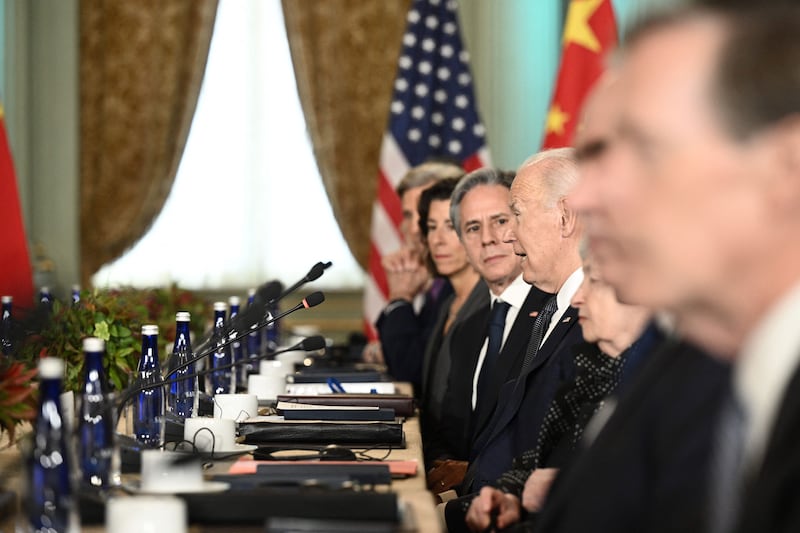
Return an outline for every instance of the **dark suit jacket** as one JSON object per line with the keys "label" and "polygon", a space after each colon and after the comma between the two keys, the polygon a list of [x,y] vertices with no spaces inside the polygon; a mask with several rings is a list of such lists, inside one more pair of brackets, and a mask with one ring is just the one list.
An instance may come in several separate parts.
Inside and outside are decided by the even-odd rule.
{"label": "dark suit jacket", "polygon": [[644,362],[641,371],[619,397],[616,408],[590,447],[579,454],[571,464],[561,470],[536,521],[536,531],[541,533],[586,531],[624,533],[661,532],[701,532],[705,524],[704,507],[707,491],[706,483],[713,425],[708,421],[714,419],[727,384],[728,368],[687,345],[668,341]]}
{"label": "dark suit jacket", "polygon": [[453,329],[453,337],[451,343],[451,364],[443,404],[446,408],[436,432],[425,443],[425,455],[428,462],[434,459],[455,459],[467,462],[476,430],[486,422],[496,406],[497,394],[502,384],[517,377],[520,371],[535,318],[529,315],[540,310],[551,295],[531,286],[499,355],[483,399],[479,398],[474,412],[471,401],[474,375],[481,349],[488,333],[490,306],[488,302],[476,313]]}
{"label": "dark suit jacket", "polygon": [[448,280],[444,280],[445,284],[435,297],[430,292],[426,294],[426,298],[420,313],[416,314],[411,304],[402,305],[391,311],[388,315],[382,312],[375,325],[379,333],[383,354],[389,373],[395,380],[411,382],[414,386],[415,396],[420,397],[422,388],[422,369],[424,352],[438,317],[442,302],[454,292]]}
{"label": "dark suit jacket", "polygon": [[474,492],[497,479],[502,473],[511,468],[513,457],[535,447],[541,423],[558,388],[564,383],[574,380],[576,372],[571,347],[582,341],[582,334],[575,308],[569,307],[561,317],[558,324],[544,342],[530,367],[515,380],[507,382],[502,386],[498,396],[497,407],[489,422],[480,432],[474,442],[470,456],[470,464],[460,493]]}
{"label": "dark suit jacket", "polygon": [[441,309],[439,318],[426,348],[423,364],[423,392],[422,396],[420,420],[423,442],[434,440],[440,431],[445,392],[448,376],[451,366],[452,345],[460,325],[471,318],[477,312],[481,312],[489,300],[488,288],[483,280],[479,280],[459,310],[448,332],[443,334],[444,325],[449,314],[449,307],[455,295],[452,295],[445,300]]}
{"label": "dark suit jacket", "polygon": [[735,529],[739,533],[755,533],[759,532],[784,533],[800,531],[800,367],[795,372],[786,390],[766,449],[762,466],[753,478],[748,481],[744,494],[739,527]]}

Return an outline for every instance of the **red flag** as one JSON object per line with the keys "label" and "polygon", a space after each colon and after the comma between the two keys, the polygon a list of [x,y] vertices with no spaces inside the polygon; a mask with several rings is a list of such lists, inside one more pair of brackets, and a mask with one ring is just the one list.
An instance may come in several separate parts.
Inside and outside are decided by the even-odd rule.
{"label": "red flag", "polygon": [[410,168],[439,155],[459,162],[468,171],[489,164],[489,154],[486,146],[485,131],[478,115],[468,62],[468,54],[463,48],[458,29],[455,0],[415,0],[410,8],[395,80],[388,127],[382,141],[376,201],[373,205],[369,270],[364,299],[366,333],[371,340],[377,339],[374,324],[388,297],[388,286],[381,263],[381,257],[398,249],[401,244],[399,225],[401,221],[401,203],[394,189]]}
{"label": "red flag", "polygon": [[19,201],[15,172],[6,134],[3,109],[0,104],[0,270],[0,294],[13,296],[15,307],[31,308],[33,304],[33,283],[31,266],[22,214]]}
{"label": "red flag", "polygon": [[570,147],[582,104],[587,93],[603,72],[605,67],[604,62],[607,52],[617,45],[617,29],[611,0],[571,0],[568,11],[563,34],[563,54],[551,106],[548,112],[543,148]]}

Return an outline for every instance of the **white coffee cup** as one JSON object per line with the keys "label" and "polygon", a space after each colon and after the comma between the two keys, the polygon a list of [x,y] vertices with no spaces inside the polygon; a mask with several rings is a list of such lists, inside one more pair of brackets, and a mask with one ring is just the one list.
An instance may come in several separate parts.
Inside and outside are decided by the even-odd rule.
{"label": "white coffee cup", "polygon": [[251,374],[248,379],[248,390],[250,394],[255,394],[259,400],[275,400],[279,394],[284,394],[286,387],[286,379],[284,375],[278,374],[265,375],[257,374]]}
{"label": "white coffee cup", "polygon": [[217,394],[213,397],[214,405],[214,418],[227,418],[234,419],[237,423],[258,415],[258,397],[254,394]]}
{"label": "white coffee cup", "polygon": [[110,533],[159,533],[167,531],[171,533],[186,533],[188,518],[187,507],[185,501],[177,497],[166,495],[158,496],[138,496],[111,498],[106,504],[106,530]]}
{"label": "white coffee cup", "polygon": [[260,362],[259,367],[259,374],[264,375],[277,375],[286,376],[290,372],[289,368],[281,363],[281,361],[275,360],[265,360]]}
{"label": "white coffee cup", "polygon": [[295,369],[295,365],[299,365],[303,363],[308,355],[306,351],[298,350],[294,350],[281,353],[275,355],[275,360],[280,361],[283,365],[287,367],[289,372],[293,373]]}
{"label": "white coffee cup", "polygon": [[231,418],[219,418],[197,417],[195,418],[187,418],[184,422],[184,440],[191,442],[198,451],[207,452],[230,452],[236,450],[235,430],[236,422]]}
{"label": "white coffee cup", "polygon": [[203,478],[202,467],[199,461],[185,461],[186,454],[163,450],[142,450],[141,457],[141,477],[140,488],[143,493],[165,493],[169,494],[183,492],[192,492],[201,488],[204,482]]}

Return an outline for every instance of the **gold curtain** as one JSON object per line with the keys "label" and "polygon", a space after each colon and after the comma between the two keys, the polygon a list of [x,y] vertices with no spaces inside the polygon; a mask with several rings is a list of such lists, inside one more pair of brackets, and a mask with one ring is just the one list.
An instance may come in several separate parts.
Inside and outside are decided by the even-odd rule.
{"label": "gold curtain", "polygon": [[104,264],[116,258],[143,236],[163,206],[172,184],[185,144],[201,85],[216,13],[217,0],[81,0],[80,5],[80,127],[81,276],[83,285]]}
{"label": "gold curtain", "polygon": [[351,251],[361,266],[366,268],[369,253],[371,209],[376,187],[381,139],[386,126],[394,76],[410,0],[282,0],[284,15],[300,98],[313,145],[316,159],[335,216]]}

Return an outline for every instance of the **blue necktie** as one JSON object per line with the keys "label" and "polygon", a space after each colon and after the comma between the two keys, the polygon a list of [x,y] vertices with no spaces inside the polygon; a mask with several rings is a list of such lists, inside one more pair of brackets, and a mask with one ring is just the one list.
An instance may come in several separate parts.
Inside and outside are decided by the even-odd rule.
{"label": "blue necktie", "polygon": [[543,308],[538,314],[534,323],[529,343],[526,352],[521,372],[521,376],[529,368],[536,356],[542,343],[544,335],[548,328],[553,315],[557,309],[557,302],[555,294],[548,300]]}
{"label": "blue necktie", "polygon": [[497,300],[492,307],[488,331],[488,339],[487,348],[485,356],[478,379],[477,390],[477,400],[480,401],[483,397],[490,382],[493,371],[501,349],[506,316],[510,307],[509,303]]}

